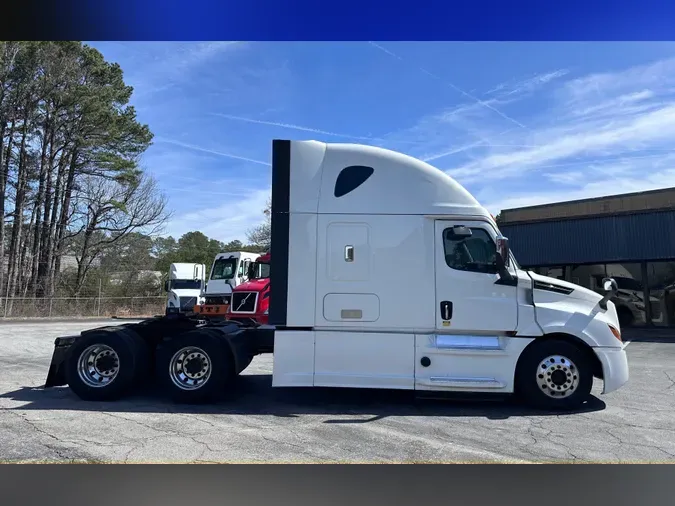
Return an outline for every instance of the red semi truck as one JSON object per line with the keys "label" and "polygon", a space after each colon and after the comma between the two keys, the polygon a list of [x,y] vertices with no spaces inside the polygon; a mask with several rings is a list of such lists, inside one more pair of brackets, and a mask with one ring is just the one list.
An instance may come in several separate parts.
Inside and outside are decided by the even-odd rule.
{"label": "red semi truck", "polygon": [[228,311],[226,315],[227,320],[245,323],[256,323],[262,325],[268,325],[268,320],[270,293],[270,263],[271,257],[269,252],[259,257],[251,266],[249,273],[249,280],[233,289],[231,303]]}

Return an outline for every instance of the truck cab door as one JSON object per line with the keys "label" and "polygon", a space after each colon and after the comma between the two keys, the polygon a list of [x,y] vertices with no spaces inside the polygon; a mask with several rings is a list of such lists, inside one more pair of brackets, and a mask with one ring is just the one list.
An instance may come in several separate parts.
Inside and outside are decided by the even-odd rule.
{"label": "truck cab door", "polygon": [[496,247],[497,232],[489,223],[478,221],[457,222],[453,221],[437,220],[435,224],[436,318],[436,329],[443,333],[471,333],[499,335],[516,330],[518,321],[517,287],[515,282],[506,282],[499,277],[496,262]]}
{"label": "truck cab door", "polygon": [[431,334],[421,333],[415,336],[415,390],[461,391],[470,388],[475,391],[508,391],[512,382],[514,362],[519,354],[510,351],[528,343],[524,340],[512,340],[507,334],[516,330],[518,322],[517,273],[512,267],[513,281],[501,279],[496,263],[497,232],[488,222],[472,221],[461,222],[437,220],[434,226],[434,250],[436,306],[435,311],[435,332]]}

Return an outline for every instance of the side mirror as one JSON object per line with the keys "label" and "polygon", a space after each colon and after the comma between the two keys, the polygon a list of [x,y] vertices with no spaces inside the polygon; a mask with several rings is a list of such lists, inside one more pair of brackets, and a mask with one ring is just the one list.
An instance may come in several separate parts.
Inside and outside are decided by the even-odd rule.
{"label": "side mirror", "polygon": [[615,295],[618,290],[618,285],[616,281],[612,278],[604,278],[602,281],[602,287],[605,294],[599,303],[600,307],[604,310],[608,309],[607,308],[607,302]]}
{"label": "side mirror", "polygon": [[169,280],[166,280],[164,283],[164,291],[167,292],[169,291]]}
{"label": "side mirror", "polygon": [[510,281],[514,278],[509,270],[511,257],[510,254],[509,239],[501,235],[499,235],[496,240],[496,263],[498,274],[502,280]]}
{"label": "side mirror", "polygon": [[510,262],[510,250],[508,238],[501,235],[498,235],[496,242],[496,247],[497,261],[499,265],[505,269],[508,269]]}
{"label": "side mirror", "polygon": [[618,285],[616,281],[612,278],[604,278],[602,282],[603,284],[603,290],[606,292],[616,293],[618,290]]}

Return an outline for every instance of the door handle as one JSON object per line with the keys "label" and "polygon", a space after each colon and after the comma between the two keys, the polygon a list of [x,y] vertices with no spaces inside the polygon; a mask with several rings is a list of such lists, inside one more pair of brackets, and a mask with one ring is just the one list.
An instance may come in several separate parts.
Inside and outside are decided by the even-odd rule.
{"label": "door handle", "polygon": [[441,316],[443,320],[449,320],[452,318],[453,310],[453,306],[452,302],[448,301],[441,301],[440,306]]}

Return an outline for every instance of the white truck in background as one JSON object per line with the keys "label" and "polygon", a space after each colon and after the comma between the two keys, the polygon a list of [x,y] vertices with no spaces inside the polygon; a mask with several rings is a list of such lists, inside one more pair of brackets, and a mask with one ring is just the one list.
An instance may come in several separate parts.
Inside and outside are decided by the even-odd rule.
{"label": "white truck in background", "polygon": [[250,267],[260,255],[255,253],[241,251],[231,252],[219,253],[214,260],[209,279],[202,294],[205,305],[229,305],[232,294],[232,289],[240,285],[248,280]]}
{"label": "white truck in background", "polygon": [[196,305],[202,301],[201,298],[205,283],[205,265],[194,263],[171,263],[169,270],[169,274],[164,286],[167,296],[166,314],[191,313]]}
{"label": "white truck in background", "polygon": [[211,270],[210,276],[201,295],[200,303],[194,307],[195,313],[203,316],[224,317],[228,312],[232,297],[233,289],[247,282],[249,278],[251,267],[260,256],[256,253],[241,251],[219,253],[215,258]]}
{"label": "white truck in background", "polygon": [[97,401],[119,399],[154,374],[166,395],[179,402],[213,402],[236,387],[235,377],[249,366],[255,354],[274,353],[272,386],[398,389],[437,394],[459,392],[513,394],[532,405],[547,409],[576,410],[590,398],[594,377],[603,381],[603,394],[617,390],[629,380],[629,370],[616,308],[610,300],[618,291],[615,279],[602,279],[603,295],[577,285],[521,269],[492,216],[469,192],[444,172],[422,161],[400,153],[371,146],[304,141],[274,140],[272,150],[272,201],[270,274],[265,292],[253,291],[236,308],[255,310],[257,297],[269,297],[268,323],[207,320],[187,315],[170,315],[122,325],[97,328],[57,339],[45,387],[66,385],[82,399]]}

